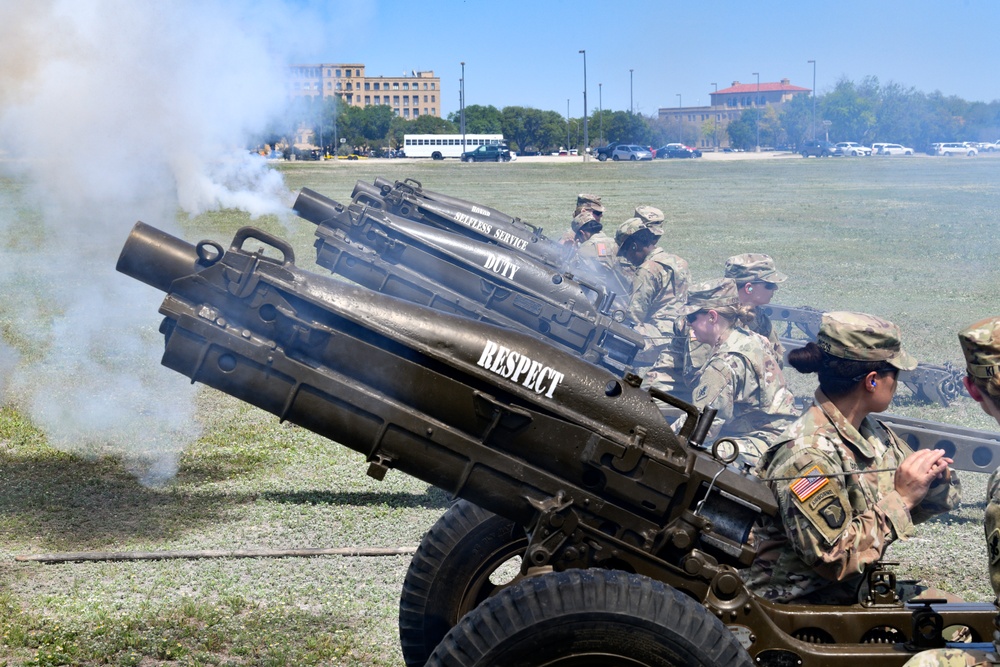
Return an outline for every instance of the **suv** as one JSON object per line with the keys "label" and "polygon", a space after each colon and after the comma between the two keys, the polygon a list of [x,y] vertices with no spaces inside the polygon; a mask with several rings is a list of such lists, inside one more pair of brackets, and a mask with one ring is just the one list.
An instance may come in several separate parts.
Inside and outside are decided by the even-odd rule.
{"label": "suv", "polygon": [[680,143],[671,143],[657,149],[654,153],[654,157],[658,159],[675,158],[687,158],[702,157],[701,151],[695,148],[692,148]]}
{"label": "suv", "polygon": [[510,151],[507,147],[502,145],[491,144],[479,146],[473,150],[462,153],[461,158],[463,162],[487,161],[498,162],[507,162],[512,159]]}
{"label": "suv", "polygon": [[978,150],[971,146],[961,143],[951,142],[953,143],[942,143],[936,146],[935,154],[938,155],[948,156],[953,155],[961,155],[974,156],[978,154]]}
{"label": "suv", "polygon": [[870,156],[872,153],[872,149],[855,142],[840,142],[835,145],[835,151],[837,155],[848,156]]}
{"label": "suv", "polygon": [[817,157],[826,157],[834,155],[836,151],[836,146],[830,142],[821,140],[807,141],[800,150],[800,154],[804,157],[814,156]]}
{"label": "suv", "polygon": [[646,148],[636,145],[619,145],[611,152],[611,158],[613,161],[626,160],[634,161],[641,160],[652,160],[653,156],[652,152]]}

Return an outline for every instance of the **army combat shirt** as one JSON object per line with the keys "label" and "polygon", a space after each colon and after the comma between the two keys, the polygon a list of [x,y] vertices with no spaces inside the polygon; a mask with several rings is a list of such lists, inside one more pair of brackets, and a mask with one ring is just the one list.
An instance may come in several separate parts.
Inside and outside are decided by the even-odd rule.
{"label": "army combat shirt", "polygon": [[759,334],[736,327],[717,345],[711,349],[709,360],[695,375],[691,402],[701,410],[710,406],[718,411],[709,434],[709,438],[732,437],[739,442],[741,438],[754,439],[760,442],[740,442],[740,449],[747,461],[756,465],[760,456],[772,444],[776,443],[783,432],[797,417],[793,395],[787,388],[785,378],[775,358],[769,341]]}
{"label": "army combat shirt", "polygon": [[638,324],[646,323],[653,324],[663,335],[672,339],[674,334],[674,321],[681,313],[682,308],[686,305],[690,276],[687,261],[656,246],[637,269],[633,278],[628,310],[633,320]]}
{"label": "army combat shirt", "polygon": [[[760,596],[773,601],[830,604],[852,604],[858,601],[858,592],[868,566],[882,558],[890,543],[914,535],[914,524],[957,507],[961,497],[958,476],[952,471],[950,483],[932,485],[923,501],[911,513],[894,487],[894,470],[913,450],[891,431],[869,415],[856,430],[830,400],[818,389],[812,406],[783,435],[787,440],[768,451],[763,462],[763,479],[782,478],[769,482],[779,502],[779,514],[773,519],[767,517],[758,533],[758,555],[745,577],[748,587]],[[842,476],[823,476],[832,473],[848,473]]]}

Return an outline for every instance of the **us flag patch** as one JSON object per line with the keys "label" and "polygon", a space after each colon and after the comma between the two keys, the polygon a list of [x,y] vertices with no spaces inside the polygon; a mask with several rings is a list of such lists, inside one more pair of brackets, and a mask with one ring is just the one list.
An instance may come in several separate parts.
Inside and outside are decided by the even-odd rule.
{"label": "us flag patch", "polygon": [[802,476],[791,482],[790,489],[802,503],[830,482],[829,478],[824,476],[822,471],[819,466],[814,466]]}
{"label": "us flag patch", "polygon": [[596,242],[595,245],[598,256],[604,257],[610,254],[609,249],[606,243],[602,242]]}

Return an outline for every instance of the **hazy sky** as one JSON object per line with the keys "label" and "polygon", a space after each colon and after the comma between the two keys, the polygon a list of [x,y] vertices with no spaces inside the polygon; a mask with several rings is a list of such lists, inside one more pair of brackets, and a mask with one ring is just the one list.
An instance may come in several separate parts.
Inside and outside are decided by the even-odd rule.
{"label": "hazy sky", "polygon": [[442,80],[443,116],[459,108],[460,61],[465,61],[466,104],[521,105],[566,112],[568,98],[572,116],[582,113],[584,81],[582,48],[586,50],[588,103],[591,108],[629,109],[631,87],[636,111],[649,115],[662,107],[688,106],[708,103],[713,81],[722,89],[737,81],[773,81],[788,78],[793,84],[812,89],[813,66],[806,61],[816,60],[816,87],[821,95],[843,77],[858,81],[869,75],[924,91],[989,102],[1000,99],[1000,79],[997,75],[1000,3],[995,0],[847,0],[816,2],[810,0],[686,2],[663,0],[533,0],[434,0],[424,3],[395,0],[339,2],[299,0],[330,22],[320,42],[298,45],[305,62],[362,62],[370,75],[400,75],[411,70],[432,69]]}

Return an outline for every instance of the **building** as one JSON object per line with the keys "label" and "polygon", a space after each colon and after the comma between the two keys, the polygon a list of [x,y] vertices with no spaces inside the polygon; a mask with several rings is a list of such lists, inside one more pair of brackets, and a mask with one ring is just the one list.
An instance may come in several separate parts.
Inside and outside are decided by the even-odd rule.
{"label": "building", "polygon": [[374,105],[390,105],[396,115],[412,120],[422,115],[440,116],[441,106],[440,77],[435,77],[433,71],[416,71],[396,77],[383,75],[370,76],[365,73],[365,64],[353,63],[333,64],[294,65],[290,67],[288,90],[290,97],[328,97],[337,96],[343,104],[359,107]]}
{"label": "building", "polygon": [[[730,87],[710,93],[710,106],[663,108],[658,109],[658,117],[669,125],[677,125],[679,137],[689,137],[688,141],[678,138],[683,143],[691,143],[701,148],[728,147],[726,127],[730,121],[738,119],[745,109],[780,105],[791,100],[794,96],[811,93],[811,89],[791,85],[788,78],[776,82],[744,83],[735,80]],[[690,137],[698,137],[693,142]]]}

